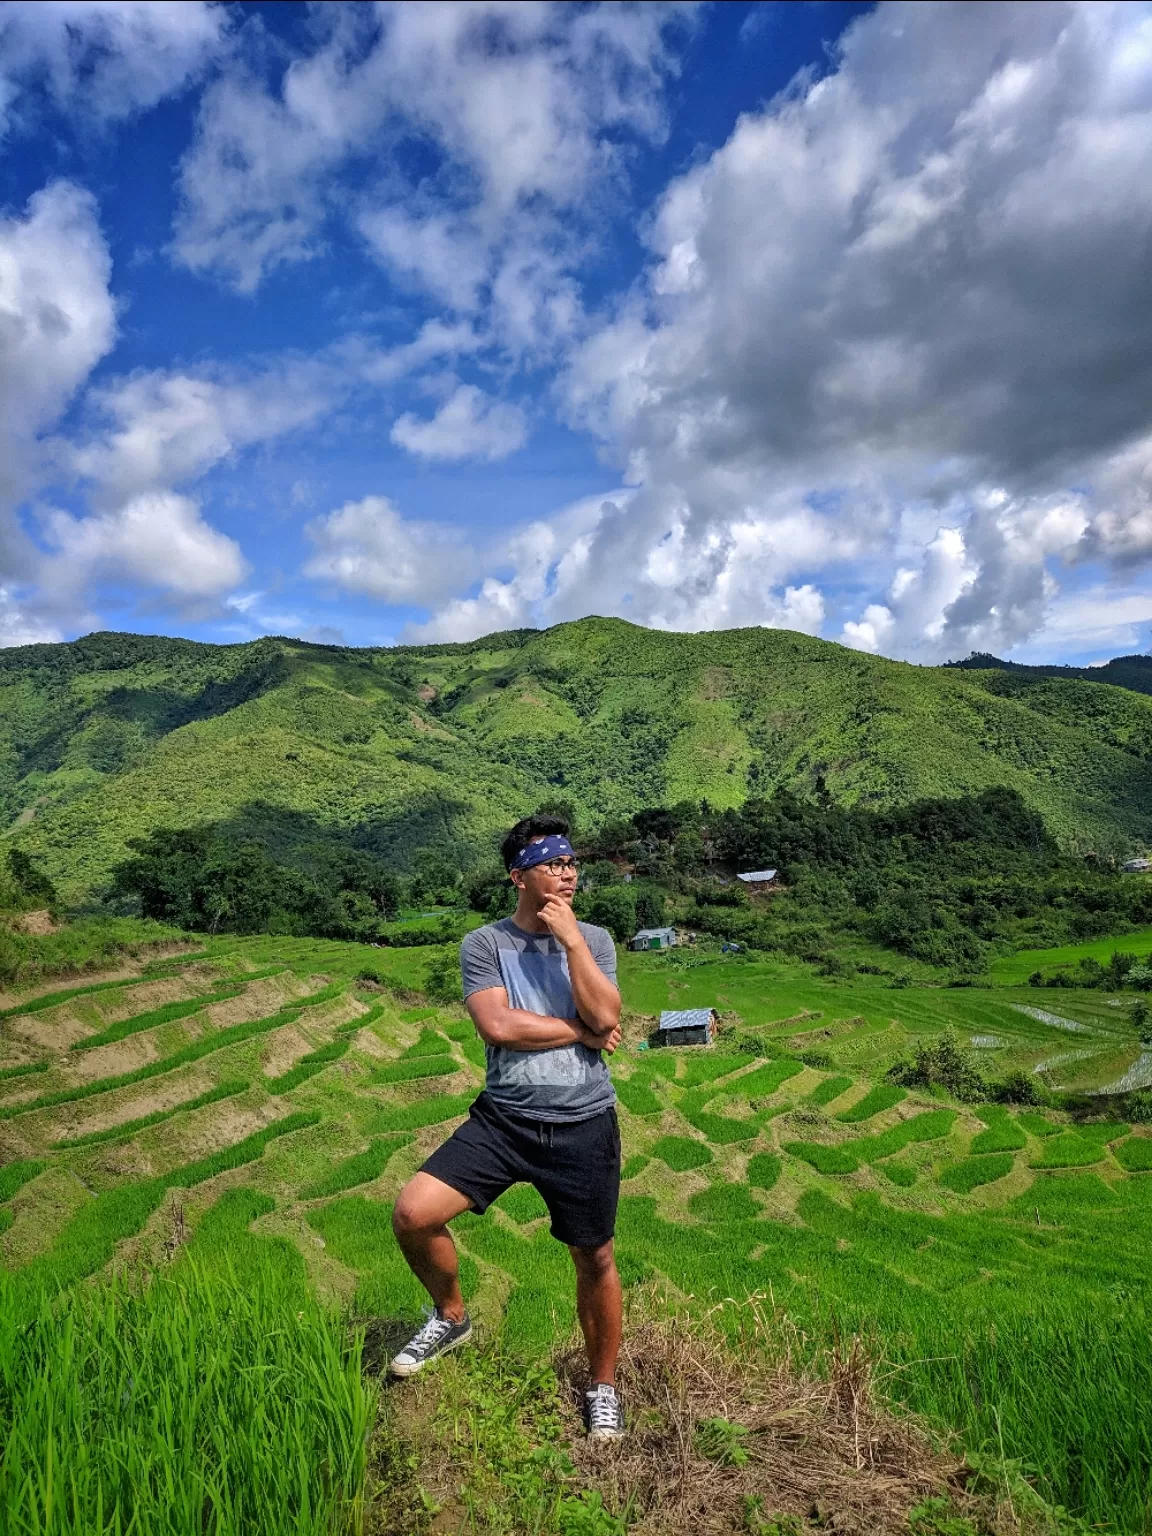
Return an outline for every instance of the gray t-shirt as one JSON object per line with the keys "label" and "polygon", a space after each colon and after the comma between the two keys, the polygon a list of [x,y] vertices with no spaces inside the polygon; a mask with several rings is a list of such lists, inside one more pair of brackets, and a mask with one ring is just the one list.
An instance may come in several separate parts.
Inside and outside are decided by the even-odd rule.
{"label": "gray t-shirt", "polygon": [[[488,1095],[496,1104],[533,1120],[559,1122],[579,1121],[600,1114],[617,1102],[602,1054],[578,1043],[553,1049],[529,1051],[486,1045]],[[490,988],[505,987],[510,1007],[546,1016],[573,1019],[578,1015],[570,983],[566,953],[551,934],[528,933],[508,917],[468,933],[460,946],[464,996]],[[603,929],[580,921],[580,929],[600,970],[612,980],[616,980],[616,953],[611,935]]]}

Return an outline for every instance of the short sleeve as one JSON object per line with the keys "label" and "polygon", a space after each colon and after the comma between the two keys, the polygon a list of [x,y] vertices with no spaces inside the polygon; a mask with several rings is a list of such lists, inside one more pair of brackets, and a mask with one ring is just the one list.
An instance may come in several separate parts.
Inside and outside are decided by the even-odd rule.
{"label": "short sleeve", "polygon": [[506,985],[500,967],[496,939],[490,927],[483,927],[467,934],[461,944],[460,957],[464,998],[475,992]]}
{"label": "short sleeve", "polygon": [[590,925],[586,935],[589,947],[594,959],[601,970],[614,983],[617,978],[617,958],[615,945],[609,932],[597,926]]}

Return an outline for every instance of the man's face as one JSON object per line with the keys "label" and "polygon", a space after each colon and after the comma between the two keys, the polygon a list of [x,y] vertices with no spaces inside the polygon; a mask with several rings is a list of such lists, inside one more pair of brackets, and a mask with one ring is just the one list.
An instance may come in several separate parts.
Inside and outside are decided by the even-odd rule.
{"label": "man's face", "polygon": [[579,873],[577,865],[570,859],[564,858],[550,863],[557,866],[555,873],[549,863],[538,864],[525,870],[515,870],[511,872],[511,878],[518,889],[524,889],[538,908],[548,899],[557,897],[571,905],[576,891]]}

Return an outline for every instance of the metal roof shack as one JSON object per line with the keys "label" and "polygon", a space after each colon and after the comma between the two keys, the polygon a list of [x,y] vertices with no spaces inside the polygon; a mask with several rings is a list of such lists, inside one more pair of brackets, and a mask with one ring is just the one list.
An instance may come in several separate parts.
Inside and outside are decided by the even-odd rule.
{"label": "metal roof shack", "polygon": [[737,878],[742,882],[748,885],[766,885],[775,880],[777,873],[776,868],[752,872],[738,873]]}
{"label": "metal roof shack", "polygon": [[639,930],[630,942],[630,948],[635,951],[644,950],[656,950],[674,947],[677,942],[675,929],[671,927],[662,927]]}
{"label": "metal roof shack", "polygon": [[1141,873],[1152,872],[1152,859],[1144,858],[1134,858],[1123,863],[1121,867],[1123,872]]}
{"label": "metal roof shack", "polygon": [[715,1038],[719,1021],[717,1011],[713,1008],[699,1008],[684,1010],[668,1010],[661,1013],[655,1043],[664,1046],[709,1045]]}

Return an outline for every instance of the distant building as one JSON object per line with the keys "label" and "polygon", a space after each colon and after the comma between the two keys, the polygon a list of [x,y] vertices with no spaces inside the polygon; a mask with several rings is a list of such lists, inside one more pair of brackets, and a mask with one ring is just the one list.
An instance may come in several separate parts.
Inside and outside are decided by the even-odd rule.
{"label": "distant building", "polygon": [[656,1034],[656,1044],[666,1046],[709,1045],[714,1041],[719,1022],[716,1010],[712,1008],[699,1008],[695,1009],[663,1011],[660,1016],[659,1028]]}
{"label": "distant building", "polygon": [[739,873],[736,878],[752,891],[762,891],[768,889],[776,879],[777,870],[774,868],[758,871]]}
{"label": "distant building", "polygon": [[635,951],[650,950],[660,950],[676,946],[677,940],[676,933],[672,926],[639,930],[630,943],[630,948]]}
{"label": "distant building", "polygon": [[1152,872],[1152,859],[1146,858],[1134,858],[1123,863],[1121,867],[1123,872],[1138,873]]}

